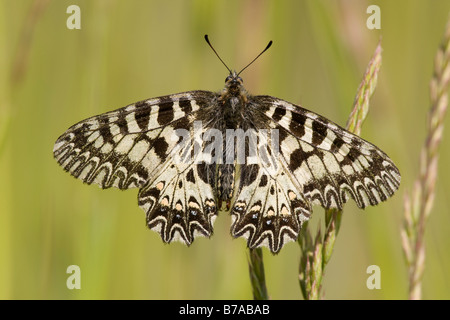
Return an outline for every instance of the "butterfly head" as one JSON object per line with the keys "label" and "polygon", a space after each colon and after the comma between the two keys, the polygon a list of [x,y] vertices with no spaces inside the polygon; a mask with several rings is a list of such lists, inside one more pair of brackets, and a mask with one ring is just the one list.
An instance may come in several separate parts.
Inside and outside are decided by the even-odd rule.
{"label": "butterfly head", "polygon": [[235,72],[237,71],[233,71],[233,72],[229,74],[225,80],[225,87],[228,91],[233,92],[240,92],[243,85],[243,79]]}
{"label": "butterfly head", "polygon": [[220,100],[225,104],[231,105],[231,110],[236,110],[240,106],[244,106],[247,102],[248,98],[248,94],[243,85],[243,80],[236,71],[230,71],[230,74],[226,77],[225,82],[225,86],[221,93]]}

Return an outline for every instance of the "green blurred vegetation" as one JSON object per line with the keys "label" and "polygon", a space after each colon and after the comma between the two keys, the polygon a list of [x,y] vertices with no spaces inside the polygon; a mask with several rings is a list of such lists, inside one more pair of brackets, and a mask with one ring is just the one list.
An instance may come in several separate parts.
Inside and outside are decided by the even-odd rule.
{"label": "green blurred vegetation", "polygon": [[[146,98],[195,89],[218,91],[222,88],[227,71],[204,42],[203,35],[207,33],[215,47],[231,68],[241,69],[273,39],[274,46],[242,74],[247,89],[253,94],[269,94],[299,104],[344,126],[366,66],[380,38],[383,46],[383,63],[368,117],[364,124],[361,136],[383,149],[395,162],[402,173],[402,186],[393,198],[379,206],[360,211],[353,203],[346,206],[334,254],[324,274],[324,290],[326,299],[407,299],[407,275],[400,242],[403,195],[417,175],[419,153],[424,140],[429,102],[428,87],[432,72],[434,55],[442,37],[450,6],[449,1],[293,1],[181,1],[58,0],[24,1],[0,0],[0,179],[0,299],[252,299],[248,274],[245,240],[232,240],[229,234],[230,216],[222,215],[215,221],[215,235],[210,239],[198,239],[188,248],[178,243],[164,245],[158,235],[146,228],[144,214],[137,204],[137,191],[104,190],[83,184],[63,171],[52,158],[53,143],[69,126],[87,117],[118,108]],[[450,222],[448,192],[450,188],[450,154],[448,139],[450,128],[445,128],[435,203],[426,231],[427,260],[423,286],[424,299],[450,299],[450,286]],[[264,250],[266,277],[269,294],[272,299],[299,299],[298,270],[300,250],[295,242],[285,246],[277,257]],[[75,3],[81,7],[81,30],[66,29],[66,7]],[[366,29],[366,8],[374,3],[381,7],[381,30]],[[368,290],[366,268],[373,263],[381,267],[381,290]],[[73,264],[81,266],[81,290],[68,290],[66,268]],[[316,224],[324,219],[323,210],[316,206],[313,218]]]}

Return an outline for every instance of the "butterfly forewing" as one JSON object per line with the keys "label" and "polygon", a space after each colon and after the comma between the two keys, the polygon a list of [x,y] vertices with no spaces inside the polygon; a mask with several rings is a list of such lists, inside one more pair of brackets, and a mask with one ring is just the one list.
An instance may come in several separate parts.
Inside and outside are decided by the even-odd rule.
{"label": "butterfly forewing", "polygon": [[347,200],[349,195],[354,199],[360,208],[377,204],[391,196],[398,189],[400,182],[400,173],[389,157],[377,147],[319,115],[280,99],[265,96],[260,98],[266,101],[264,113],[269,119],[277,120],[271,125],[280,130],[280,153],[285,162],[289,164],[289,169],[303,187],[303,192],[310,201],[326,208],[341,208]]}
{"label": "butterfly forewing", "polygon": [[188,127],[199,107],[196,101],[196,92],[192,92],[141,101],[123,108],[84,120],[68,129],[56,142],[53,150],[55,158],[63,168],[74,176],[89,184],[94,183],[98,184],[103,188],[116,187],[122,189],[142,186],[154,175],[158,173],[158,169],[166,160],[168,155],[178,142],[171,139],[174,130],[178,127]]}

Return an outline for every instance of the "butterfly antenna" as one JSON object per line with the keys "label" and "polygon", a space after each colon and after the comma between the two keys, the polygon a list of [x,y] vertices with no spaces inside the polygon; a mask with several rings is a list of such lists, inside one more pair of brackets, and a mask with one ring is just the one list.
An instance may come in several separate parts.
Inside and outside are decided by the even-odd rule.
{"label": "butterfly antenna", "polygon": [[230,74],[232,73],[230,69],[221,58],[212,45],[209,40],[208,35],[206,35],[204,36],[205,40],[219,59],[227,69],[230,73]]}
{"label": "butterfly antenna", "polygon": [[256,60],[266,51],[270,48],[273,42],[272,40],[271,40],[263,51],[259,54],[246,66],[236,75],[239,75],[240,74]]}

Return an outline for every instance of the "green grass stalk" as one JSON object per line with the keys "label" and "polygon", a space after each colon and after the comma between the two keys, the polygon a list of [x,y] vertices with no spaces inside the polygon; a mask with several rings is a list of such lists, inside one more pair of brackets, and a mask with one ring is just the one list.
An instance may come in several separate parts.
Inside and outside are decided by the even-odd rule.
{"label": "green grass stalk", "polygon": [[249,268],[249,272],[252,288],[253,296],[254,300],[269,300],[265,281],[265,277],[263,259],[263,253],[261,248],[257,248],[255,249],[249,249],[248,262]]}
{"label": "green grass stalk", "polygon": [[425,268],[425,249],[424,236],[426,223],[434,203],[438,164],[438,152],[443,133],[444,123],[444,118],[447,110],[448,102],[448,91],[450,76],[450,18],[445,29],[444,38],[435,58],[435,64],[434,73],[430,83],[430,96],[431,106],[428,117],[427,130],[427,136],[420,155],[420,172],[414,184],[413,189],[411,194],[405,194],[404,201],[404,220],[401,232],[402,245],[409,274],[409,299],[414,300],[422,299],[422,280]]}
{"label": "green grass stalk", "polygon": [[[304,299],[315,300],[323,298],[322,285],[322,281],[325,268],[331,257],[341,222],[342,214],[342,210],[333,209],[325,210],[325,233],[322,238],[320,227],[313,243],[310,231],[305,224],[298,240],[302,254],[299,269],[299,283]],[[357,91],[352,111],[347,122],[346,129],[358,135],[360,134],[362,124],[369,111],[369,101],[376,87],[378,74],[381,64],[382,58],[382,54],[381,41],[376,48],[372,58],[367,67],[362,81]]]}

